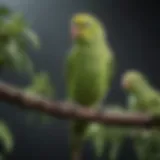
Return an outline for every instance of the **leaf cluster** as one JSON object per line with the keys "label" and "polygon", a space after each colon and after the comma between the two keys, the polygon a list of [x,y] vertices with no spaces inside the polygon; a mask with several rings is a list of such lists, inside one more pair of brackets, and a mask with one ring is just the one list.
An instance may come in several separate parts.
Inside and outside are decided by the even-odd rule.
{"label": "leaf cluster", "polygon": [[[32,29],[28,22],[26,20],[22,13],[15,12],[11,11],[8,7],[4,6],[0,6],[0,69],[7,69],[21,73],[26,72],[29,76],[31,80],[31,83],[24,87],[23,86],[24,91],[28,94],[35,94],[41,96],[45,96],[49,98],[53,97],[55,93],[54,92],[54,87],[51,82],[50,75],[46,72],[35,72],[34,64],[33,63],[30,57],[27,52],[28,47],[31,45],[36,49],[40,49],[40,40],[38,36]],[[0,139],[3,143],[2,150],[5,150],[5,155],[0,151],[0,159],[4,159],[7,154],[12,152],[14,145],[14,140],[13,135],[7,126],[7,124],[2,121],[0,121]],[[27,121],[31,116],[30,121],[33,125],[35,120],[35,119],[39,119],[38,123],[42,124],[44,122],[48,122],[52,119],[50,117],[39,112],[27,111],[29,113],[25,116]]]}

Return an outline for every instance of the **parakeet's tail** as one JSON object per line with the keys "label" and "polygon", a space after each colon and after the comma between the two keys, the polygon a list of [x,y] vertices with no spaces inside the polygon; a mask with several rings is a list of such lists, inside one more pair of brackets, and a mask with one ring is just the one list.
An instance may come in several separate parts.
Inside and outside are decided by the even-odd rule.
{"label": "parakeet's tail", "polygon": [[70,142],[70,160],[81,160],[81,154],[84,141],[85,137],[85,132],[88,126],[88,122],[80,121],[73,121],[75,122],[71,122],[71,132],[70,137],[71,135]]}

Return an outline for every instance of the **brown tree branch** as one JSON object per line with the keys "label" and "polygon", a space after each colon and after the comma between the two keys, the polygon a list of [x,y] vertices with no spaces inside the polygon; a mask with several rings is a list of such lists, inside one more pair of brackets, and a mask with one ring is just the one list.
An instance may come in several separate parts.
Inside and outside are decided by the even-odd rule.
{"label": "brown tree branch", "polygon": [[39,96],[33,96],[29,95],[18,89],[10,85],[1,82],[0,85],[0,100],[8,103],[15,104],[19,107],[22,108],[38,110],[46,113],[58,118],[71,119],[77,119],[90,121],[94,122],[103,123],[108,125],[135,126],[143,127],[160,126],[160,118],[154,117],[147,115],[139,113],[127,113],[123,114],[117,113],[110,113],[112,112],[107,113],[97,112],[96,110],[83,108],[83,106],[75,107],[75,104],[69,104],[65,102],[52,101],[38,97]]}

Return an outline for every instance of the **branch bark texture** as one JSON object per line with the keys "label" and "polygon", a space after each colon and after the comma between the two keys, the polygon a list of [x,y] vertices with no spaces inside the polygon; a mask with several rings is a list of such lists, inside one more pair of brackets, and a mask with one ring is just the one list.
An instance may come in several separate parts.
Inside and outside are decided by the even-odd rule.
{"label": "branch bark texture", "polygon": [[75,119],[84,120],[101,123],[109,125],[131,126],[141,127],[145,127],[160,126],[160,119],[159,117],[155,117],[140,113],[127,113],[123,114],[107,112],[103,113],[104,112],[97,112],[96,110],[92,109],[88,109],[83,106],[76,106],[75,108],[75,104],[70,104],[66,102],[57,101],[53,101],[39,97],[40,96],[32,96],[25,93],[23,91],[16,88],[10,85],[1,82],[0,85],[0,100],[4,102],[6,102],[21,108],[24,109],[29,109],[38,110],[46,113],[58,118],[65,119],[70,119],[74,120]]}

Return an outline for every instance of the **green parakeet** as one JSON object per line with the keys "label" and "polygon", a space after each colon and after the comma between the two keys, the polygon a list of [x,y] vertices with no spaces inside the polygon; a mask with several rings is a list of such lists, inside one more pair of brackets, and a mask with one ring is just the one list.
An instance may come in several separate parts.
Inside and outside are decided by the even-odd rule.
{"label": "green parakeet", "polygon": [[134,70],[129,70],[131,71],[127,71],[122,77],[122,86],[124,90],[128,93],[127,100],[127,105],[131,110],[136,111],[147,112],[153,114],[151,113],[156,113],[160,111],[160,94],[158,90],[152,87],[148,80],[147,79],[143,74],[138,71]]}
{"label": "green parakeet", "polygon": [[[122,79],[121,84],[124,90],[127,91],[128,95],[127,100],[127,104],[128,108],[130,111],[143,112],[155,115],[159,114],[160,108],[160,94],[158,90],[152,87],[152,86],[144,75],[138,71],[134,70],[130,70],[125,73],[122,77]],[[134,131],[132,135],[134,145],[137,152],[140,160],[147,160],[151,159],[158,160],[160,156],[159,153],[160,145],[160,139],[157,132],[156,128],[152,128],[154,129],[148,131],[148,130],[141,129],[135,130]],[[152,150],[153,147],[155,151]]]}
{"label": "green parakeet", "polygon": [[[66,68],[67,93],[70,102],[76,103],[82,105],[86,107],[94,107],[101,102],[108,93],[109,89],[110,89],[114,71],[114,56],[107,40],[104,28],[101,22],[94,16],[90,14],[84,13],[78,13],[72,16],[71,23],[71,34],[73,42],[67,58],[65,69]],[[84,138],[85,133],[88,123],[83,121],[74,121],[71,126],[71,147],[72,159],[76,159],[73,157],[79,157],[80,150],[82,149],[82,145]]]}

